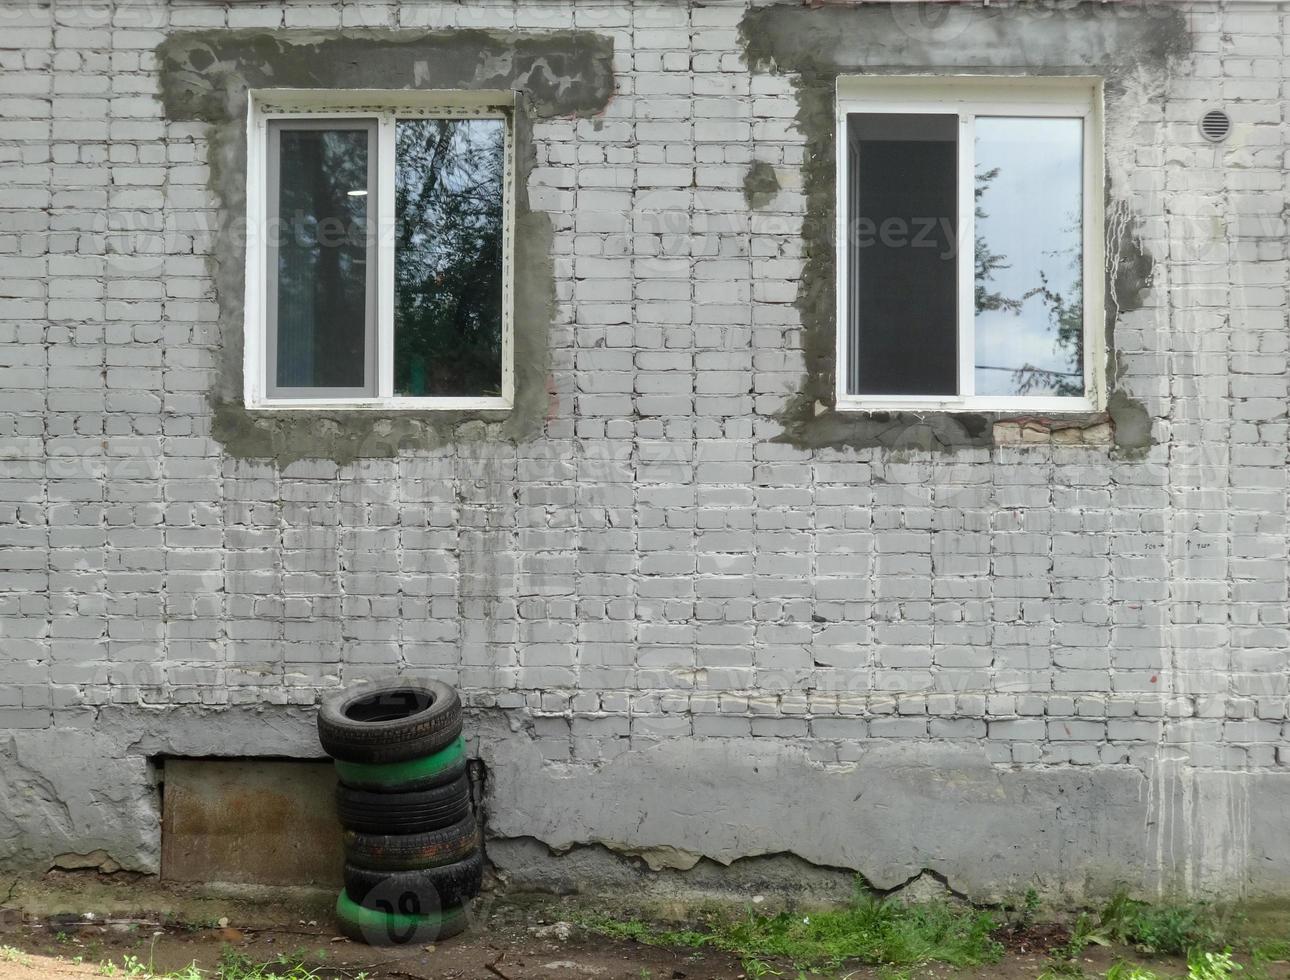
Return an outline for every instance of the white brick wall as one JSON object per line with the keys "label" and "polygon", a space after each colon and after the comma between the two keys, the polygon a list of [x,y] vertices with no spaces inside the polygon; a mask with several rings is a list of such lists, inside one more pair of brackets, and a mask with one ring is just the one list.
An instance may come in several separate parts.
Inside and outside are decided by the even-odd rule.
{"label": "white brick wall", "polygon": [[[791,78],[747,71],[736,36],[743,5],[357,2],[39,4],[33,0],[0,11],[0,682],[0,729],[77,725],[86,705],[309,704],[337,685],[397,671],[433,674],[460,685],[471,702],[528,714],[548,759],[598,761],[672,735],[790,739],[824,762],[850,761],[872,739],[981,743],[999,765],[1146,763],[1166,746],[1199,767],[1290,767],[1287,601],[1287,123],[1290,14],[1281,4],[1191,4],[1195,51],[1113,152],[1109,168],[1157,266],[1146,306],[1116,324],[1125,388],[1155,415],[1156,447],[1136,462],[1099,447],[1029,444],[928,455],[913,451],[800,450],[777,442],[775,414],[800,382],[801,138]],[[275,464],[227,458],[210,434],[209,390],[222,344],[207,260],[217,225],[203,125],[163,119],[153,49],[172,30],[220,28],[457,27],[533,30],[577,26],[614,37],[617,95],[600,118],[539,122],[531,201],[554,221],[558,307],[552,331],[553,411],[541,439],[516,446],[472,443],[385,460]],[[749,211],[741,183],[752,160],[773,164],[783,188],[767,209]],[[1202,107],[1221,99],[1237,123],[1231,142],[1214,148],[1194,128]]]}

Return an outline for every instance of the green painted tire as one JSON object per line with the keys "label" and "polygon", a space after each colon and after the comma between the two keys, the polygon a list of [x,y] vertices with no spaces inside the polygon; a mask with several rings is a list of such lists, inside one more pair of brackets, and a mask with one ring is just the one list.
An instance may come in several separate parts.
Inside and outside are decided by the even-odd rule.
{"label": "green painted tire", "polygon": [[347,863],[344,868],[344,893],[363,908],[383,910],[398,910],[406,914],[424,914],[460,906],[480,893],[483,874],[483,857],[477,850],[464,860],[432,868],[392,872],[367,870]]}
{"label": "green painted tire", "polygon": [[429,755],[407,761],[386,763],[361,763],[336,760],[335,767],[339,780],[347,787],[375,792],[401,792],[433,788],[451,782],[460,776],[466,769],[465,742],[460,735],[445,747]]}
{"label": "green painted tire", "polygon": [[352,940],[375,946],[433,943],[459,934],[468,927],[467,907],[463,905],[443,909],[437,913],[421,915],[409,915],[363,908],[349,898],[343,889],[337,898],[336,913],[340,933]]}

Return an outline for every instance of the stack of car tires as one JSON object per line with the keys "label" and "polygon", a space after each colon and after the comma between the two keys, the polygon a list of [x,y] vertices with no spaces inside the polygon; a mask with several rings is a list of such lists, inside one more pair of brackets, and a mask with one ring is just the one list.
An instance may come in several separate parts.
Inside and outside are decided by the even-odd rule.
{"label": "stack of car tires", "polygon": [[468,904],[480,891],[483,867],[478,830],[472,808],[463,738],[460,701],[453,688],[438,682],[399,682],[365,686],[325,702],[318,716],[319,739],[334,760],[339,780],[337,803],[345,847],[344,889],[336,902],[340,931],[349,938],[375,945],[433,942],[461,932],[467,926]]}

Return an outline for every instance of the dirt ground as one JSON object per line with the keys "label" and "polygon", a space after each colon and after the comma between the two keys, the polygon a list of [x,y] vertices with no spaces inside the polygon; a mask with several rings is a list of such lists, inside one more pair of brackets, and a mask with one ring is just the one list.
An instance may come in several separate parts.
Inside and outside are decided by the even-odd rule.
{"label": "dirt ground", "polygon": [[[318,979],[352,980],[361,972],[371,980],[421,980],[467,978],[483,980],[569,980],[702,980],[706,978],[744,978],[738,959],[719,952],[672,951],[591,936],[550,941],[510,930],[498,931],[490,926],[432,946],[400,951],[367,947],[332,936],[330,930],[317,928],[254,931],[206,930],[185,934],[166,930],[150,951],[151,937],[101,936],[56,941],[34,929],[4,936],[4,942],[23,951],[22,959],[0,963],[0,976],[7,980],[79,980],[104,977],[99,964],[106,960],[120,965],[128,954],[147,964],[151,955],[154,973],[179,969],[193,962],[208,970],[217,963],[223,946],[229,945],[257,960],[269,960],[284,953],[293,958],[303,952],[310,964],[319,966]],[[918,978],[987,977],[1003,980],[1034,980],[1045,968],[1043,956],[1010,955],[1005,961],[979,971],[962,971],[935,964],[913,972]],[[878,971],[865,967],[844,971],[853,980],[880,977]],[[1087,969],[1097,969],[1092,957]]]}
{"label": "dirt ground", "polygon": [[[591,935],[572,924],[587,900],[549,896],[506,896],[486,892],[476,903],[469,932],[429,947],[373,948],[337,936],[331,918],[332,895],[309,891],[225,892],[217,894],[131,874],[57,873],[15,883],[6,900],[0,883],[0,979],[5,980],[70,980],[104,976],[103,962],[117,964],[116,977],[128,976],[125,957],[132,957],[158,975],[196,963],[208,976],[227,948],[258,962],[283,957],[306,960],[318,980],[569,980],[693,980],[746,978],[738,958],[722,952],[665,949]],[[972,971],[933,964],[912,970],[913,978],[989,978],[993,980],[1034,980],[1047,968],[1047,951],[1066,937],[1062,928],[1041,926],[1020,935],[1001,936],[1009,950],[1001,962]],[[1091,946],[1083,965],[1087,976],[1100,976],[1123,952]],[[858,966],[840,972],[850,980],[878,980],[880,971]],[[1178,962],[1158,961],[1148,964],[1163,976],[1185,976]],[[792,978],[798,974],[785,966],[779,975]],[[1290,967],[1271,976],[1290,979]]]}

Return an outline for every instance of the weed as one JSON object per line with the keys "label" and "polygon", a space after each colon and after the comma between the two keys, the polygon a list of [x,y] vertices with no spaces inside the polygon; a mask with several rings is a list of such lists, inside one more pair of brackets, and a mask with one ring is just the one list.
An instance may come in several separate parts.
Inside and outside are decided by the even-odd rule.
{"label": "weed", "polygon": [[163,974],[155,973],[151,960],[145,962],[135,955],[124,954],[119,965],[109,960],[99,963],[99,975],[111,977],[119,975],[126,978],[138,978],[138,980],[201,980],[200,972],[194,963],[182,970]]}
{"label": "weed", "polygon": [[[226,946],[212,974],[201,970],[194,962],[178,970],[165,973],[155,973],[150,957],[147,963],[134,955],[123,955],[120,965],[105,960],[99,967],[100,976],[121,977],[130,980],[316,980],[318,971],[308,967],[304,961],[304,951],[281,955],[272,960],[258,962]],[[358,973],[352,980],[369,980],[366,973]]]}
{"label": "weed", "polygon": [[[1132,945],[1143,952],[1179,955],[1217,945],[1222,938],[1211,910],[1203,904],[1153,906],[1148,903],[1131,899],[1120,891],[1103,908],[1096,921],[1087,913],[1080,914],[1066,943],[1052,951],[1043,980],[1064,976],[1080,976],[1083,972],[1077,961],[1090,944],[1109,945],[1113,943]],[[1124,963],[1114,966],[1107,980],[1152,980],[1156,975],[1143,968]],[[1229,974],[1201,974],[1199,980],[1219,980]]]}
{"label": "weed", "polygon": [[306,952],[300,949],[291,954],[283,954],[272,960],[264,962],[257,962],[229,947],[225,947],[215,973],[215,980],[313,980],[318,971],[309,969],[305,962]]}
{"label": "weed", "polygon": [[1244,969],[1233,960],[1230,950],[1218,953],[1195,950],[1188,955],[1188,980],[1229,980],[1235,972],[1240,972]]}
{"label": "weed", "polygon": [[[1188,956],[1188,980],[1230,980],[1234,973],[1242,971],[1242,967],[1234,962],[1230,950],[1219,953],[1194,950]],[[1121,961],[1112,966],[1105,975],[1105,980],[1163,980],[1158,974],[1144,967]]]}
{"label": "weed", "polygon": [[1036,923],[1040,905],[1040,901],[1037,891],[1033,887],[1026,890],[1020,903],[1003,907],[1007,915],[1007,926],[1014,931],[1029,929]]}
{"label": "weed", "polygon": [[1075,923],[1066,942],[1052,949],[1049,955],[1047,967],[1039,980],[1054,980],[1061,977],[1083,977],[1084,971],[1079,959],[1090,944],[1106,945],[1108,941],[1087,913],[1081,913]]}
{"label": "weed", "polygon": [[1216,946],[1222,939],[1211,909],[1202,903],[1183,905],[1154,905],[1131,899],[1121,891],[1115,895],[1102,911],[1097,932],[1113,941],[1132,945],[1145,952],[1181,955],[1192,949]]}
{"label": "weed", "polygon": [[1040,906],[1039,895],[1034,887],[1027,889],[1024,897],[1023,912],[1023,923],[1028,926],[1035,924]]}
{"label": "weed", "polygon": [[0,961],[9,962],[15,962],[21,965],[28,965],[30,961],[28,956],[20,950],[14,947],[6,945],[0,945]]}
{"label": "weed", "polygon": [[1110,941],[1105,929],[1094,923],[1091,916],[1086,913],[1081,913],[1074,924],[1067,942],[1054,950],[1053,955],[1060,960],[1071,961],[1082,955],[1089,945],[1108,945]]}
{"label": "weed", "polygon": [[998,960],[1003,948],[989,936],[997,924],[989,914],[974,909],[960,909],[941,902],[908,905],[881,900],[859,890],[848,905],[804,915],[800,913],[763,914],[750,908],[741,918],[715,913],[708,915],[697,930],[664,931],[637,920],[619,921],[600,917],[582,921],[586,928],[608,935],[656,945],[722,949],[740,957],[751,980],[774,972],[767,961],[786,961],[798,969],[836,968],[846,961],[898,967],[937,961],[956,966],[973,966]]}

